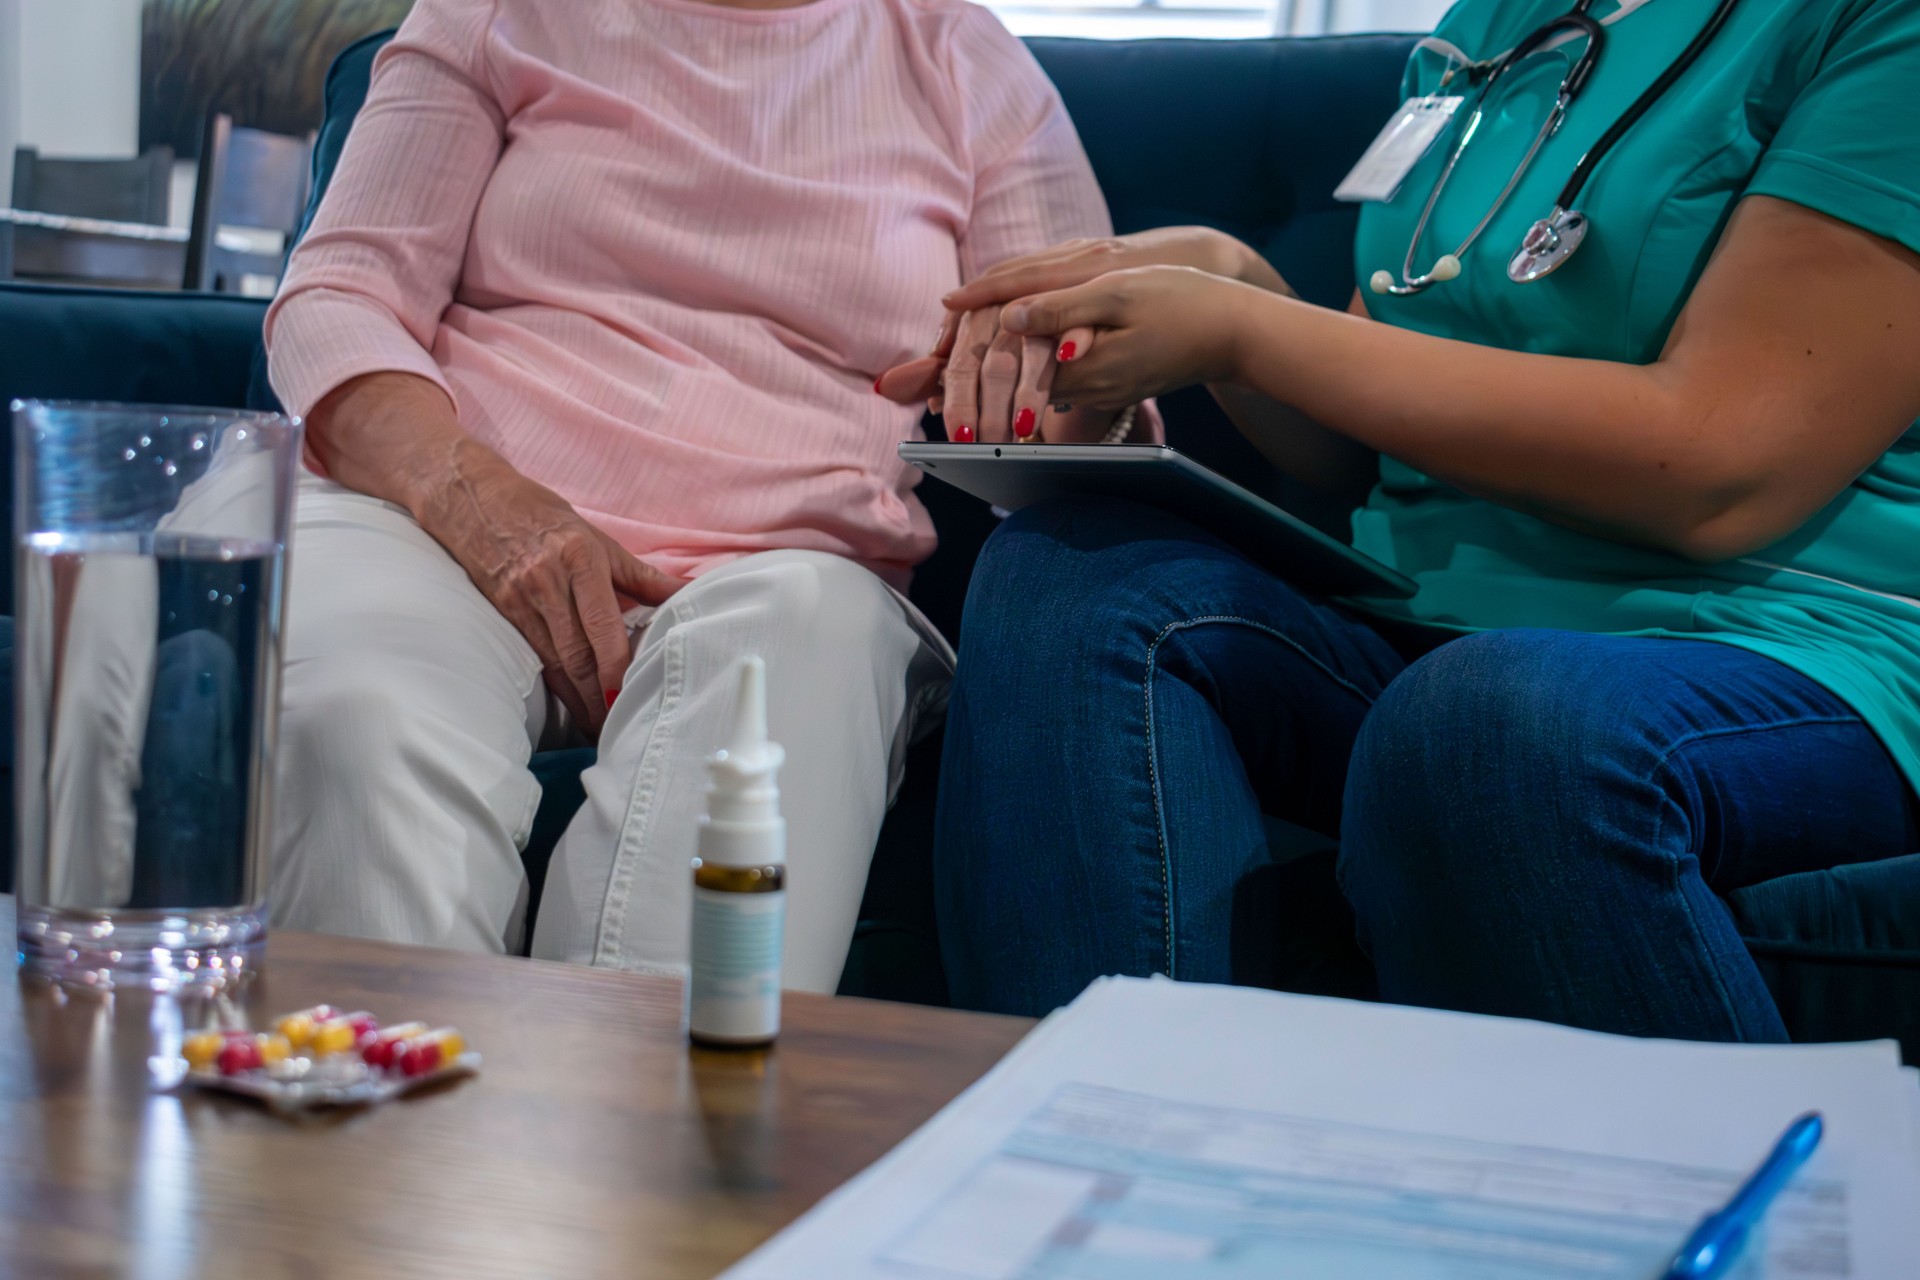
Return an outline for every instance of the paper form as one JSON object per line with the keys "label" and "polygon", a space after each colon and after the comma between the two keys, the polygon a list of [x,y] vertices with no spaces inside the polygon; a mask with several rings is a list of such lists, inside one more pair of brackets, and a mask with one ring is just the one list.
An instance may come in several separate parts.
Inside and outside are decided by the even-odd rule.
{"label": "paper form", "polygon": [[1652,1280],[1701,1215],[1720,1206],[1796,1114],[1818,1108],[1827,1116],[1827,1141],[1775,1206],[1735,1275],[1743,1280],[1920,1280],[1920,1091],[1890,1045],[1743,1047],[1632,1040],[1528,1023],[1229,989],[1119,980],[1103,983],[1032,1033],[999,1067],[886,1158],[729,1274],[737,1280],[824,1276],[902,1280],[1241,1280],[1273,1276],[1385,1280]]}
{"label": "paper form", "polygon": [[[1537,1280],[1607,1276],[1653,1277],[1698,1218],[1724,1204],[1741,1181],[1739,1172],[1374,1130],[1234,1109],[1175,1103],[1133,1093],[1068,1084],[938,1203],[881,1251],[877,1261],[902,1273],[1007,1280],[1025,1276],[1133,1277],[1149,1264],[1178,1261],[1181,1274],[1211,1277],[1461,1275]],[[1761,1274],[1791,1280],[1851,1275],[1846,1188],[1831,1179],[1792,1184],[1769,1217]]]}

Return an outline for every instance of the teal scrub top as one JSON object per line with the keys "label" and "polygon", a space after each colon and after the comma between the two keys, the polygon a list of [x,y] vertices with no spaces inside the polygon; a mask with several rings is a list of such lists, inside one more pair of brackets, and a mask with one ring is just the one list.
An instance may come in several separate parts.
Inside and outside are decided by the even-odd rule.
{"label": "teal scrub top", "polygon": [[[1517,350],[1642,364],[1656,360],[1734,205],[1747,193],[1789,200],[1920,251],[1920,0],[1744,0],[1704,56],[1611,151],[1577,203],[1592,221],[1584,247],[1558,272],[1532,284],[1510,283],[1505,264],[1531,223],[1547,213],[1581,156],[1708,21],[1716,0],[1651,0],[1612,25],[1592,81],[1453,280],[1408,299],[1365,295],[1377,320],[1424,333]],[[1386,457],[1379,486],[1353,519],[1356,546],[1413,576],[1420,588],[1409,603],[1367,607],[1454,630],[1532,627],[1720,642],[1761,653],[1805,674],[1849,703],[1878,734],[1912,783],[1920,788],[1920,422],[1797,532],[1750,556],[1713,566],[1582,534],[1456,491]],[[1490,206],[1539,129],[1567,64],[1561,53],[1533,57],[1494,88],[1485,121],[1444,192],[1415,258],[1418,272],[1455,247]],[[1359,280],[1387,267],[1398,278],[1412,230],[1453,141],[1449,134],[1414,169],[1392,202],[1364,206],[1355,249]],[[1435,32],[1475,59],[1492,58],[1571,6],[1571,0],[1461,0]],[[1443,55],[1419,51],[1405,75],[1408,96],[1434,91],[1447,64]],[[1592,12],[1603,19],[1619,6],[1600,0]]]}

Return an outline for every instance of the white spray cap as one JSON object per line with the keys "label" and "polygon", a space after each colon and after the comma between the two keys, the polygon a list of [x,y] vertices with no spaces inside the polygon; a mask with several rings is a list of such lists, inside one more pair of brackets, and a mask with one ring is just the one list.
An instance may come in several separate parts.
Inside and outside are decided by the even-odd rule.
{"label": "white spray cap", "polygon": [[776,775],[786,756],[781,746],[768,740],[765,665],[757,655],[743,658],[733,732],[726,746],[709,758],[708,767],[712,779],[708,794],[708,812],[700,822],[699,852],[702,862],[725,866],[757,866],[785,862],[785,825],[779,810],[779,793]]}

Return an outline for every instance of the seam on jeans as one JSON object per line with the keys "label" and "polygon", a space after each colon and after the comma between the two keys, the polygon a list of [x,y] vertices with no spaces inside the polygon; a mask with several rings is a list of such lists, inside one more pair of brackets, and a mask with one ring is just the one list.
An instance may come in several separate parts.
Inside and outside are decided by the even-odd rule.
{"label": "seam on jeans", "polygon": [[1850,725],[1864,727],[1865,723],[1857,714],[1838,715],[1813,715],[1797,716],[1760,723],[1753,723],[1690,731],[1666,746],[1653,764],[1656,771],[1667,766],[1673,757],[1689,747],[1709,741],[1783,729],[1819,725]]}
{"label": "seam on jeans", "polygon": [[[1707,974],[1732,1032],[1732,1039],[1743,1043],[1749,1039],[1739,1017],[1719,961],[1711,956],[1705,941],[1704,930],[1691,902],[1682,886],[1682,857],[1668,857],[1664,859],[1669,891],[1676,900],[1694,938],[1697,952],[1710,957],[1706,966]],[[1678,811],[1678,805],[1663,790],[1661,810],[1654,833],[1654,848],[1663,848],[1669,811]],[[1656,785],[1649,776],[1648,785]]]}
{"label": "seam on jeans", "polygon": [[1157,762],[1157,740],[1153,701],[1158,652],[1164,642],[1176,633],[1206,625],[1234,625],[1256,630],[1288,647],[1333,682],[1371,708],[1376,699],[1333,670],[1280,630],[1241,615],[1200,615],[1165,625],[1149,644],[1143,681],[1148,777],[1153,806],[1161,872],[1164,944],[1167,977],[1177,977],[1177,946],[1174,922],[1174,891],[1163,794]]}
{"label": "seam on jeans", "polygon": [[658,808],[654,801],[662,768],[661,762],[672,736],[673,722],[685,692],[685,636],[681,626],[670,627],[662,641],[664,672],[660,705],[651,725],[630,787],[626,814],[623,818],[595,940],[592,963],[597,966],[618,965],[624,948],[624,932],[633,880],[633,869],[647,830]]}
{"label": "seam on jeans", "polygon": [[[1785,728],[1824,724],[1860,724],[1858,716],[1797,716],[1769,722],[1692,731],[1667,746],[1659,755],[1644,779],[1646,785],[1659,787],[1663,801],[1654,834],[1654,848],[1663,848],[1670,812],[1679,812],[1679,805],[1657,780],[1657,775],[1667,770],[1674,756],[1689,747],[1702,742]],[[1702,955],[1708,954],[1701,922],[1681,884],[1683,859],[1678,857],[1665,858],[1669,890],[1678,901]],[[1739,1017],[1719,961],[1713,957],[1706,966],[1709,977],[1736,1040],[1744,1042],[1748,1037]]]}

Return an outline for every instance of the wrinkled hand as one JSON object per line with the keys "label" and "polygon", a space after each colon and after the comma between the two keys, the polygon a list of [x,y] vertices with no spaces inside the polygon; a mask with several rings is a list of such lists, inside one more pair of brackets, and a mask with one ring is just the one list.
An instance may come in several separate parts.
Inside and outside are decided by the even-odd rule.
{"label": "wrinkled hand", "polygon": [[1011,302],[1001,313],[1002,331],[1018,336],[1090,329],[1096,334],[1088,350],[1058,370],[1050,393],[1062,400],[1106,410],[1118,410],[1152,396],[1197,383],[1234,381],[1237,374],[1238,339],[1247,324],[1250,305],[1266,295],[1257,289],[1192,267],[1156,266],[1110,272],[1082,285]]}
{"label": "wrinkled hand", "polygon": [[540,657],[546,684],[590,738],[597,738],[631,657],[620,596],[643,604],[659,604],[685,583],[643,563],[586,520],[556,494],[519,473],[485,448],[466,441],[456,450],[454,464],[418,512],[422,526],[455,558],[490,602],[513,624]]}

